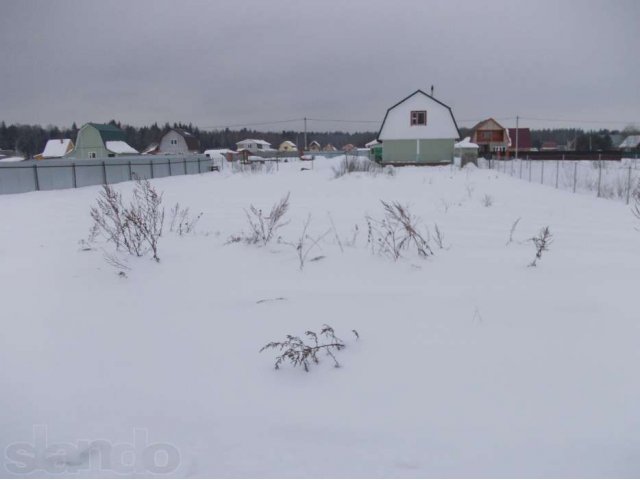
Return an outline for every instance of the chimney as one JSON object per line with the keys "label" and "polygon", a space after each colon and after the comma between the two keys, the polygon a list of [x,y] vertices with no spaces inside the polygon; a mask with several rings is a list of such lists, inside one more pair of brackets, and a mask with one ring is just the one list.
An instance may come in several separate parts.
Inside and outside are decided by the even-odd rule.
{"label": "chimney", "polygon": [[432,84],[430,89],[431,93],[432,98],[434,94],[434,87]]}

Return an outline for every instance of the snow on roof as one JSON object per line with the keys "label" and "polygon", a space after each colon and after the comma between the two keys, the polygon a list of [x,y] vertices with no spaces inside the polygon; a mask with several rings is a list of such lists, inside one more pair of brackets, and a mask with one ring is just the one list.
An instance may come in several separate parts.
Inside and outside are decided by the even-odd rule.
{"label": "snow on roof", "polygon": [[476,144],[470,141],[470,137],[466,137],[462,140],[454,144],[454,148],[460,149],[463,148],[473,148],[477,149],[480,147]]}
{"label": "snow on roof", "polygon": [[365,144],[366,149],[367,148],[370,148],[374,146],[379,144],[380,142],[375,139]]}
{"label": "snow on roof", "polygon": [[105,141],[105,145],[108,150],[114,153],[119,154],[130,153],[135,154],[140,153],[124,141]]}
{"label": "snow on roof", "polygon": [[252,143],[261,144],[270,146],[270,143],[267,142],[263,140],[257,139],[244,139],[246,140],[242,140],[236,143],[238,146],[239,144]]}
{"label": "snow on roof", "polygon": [[69,146],[71,142],[71,139],[52,139],[47,141],[44,150],[41,154],[43,158],[54,158],[63,157],[67,152]]}
{"label": "snow on roof", "polygon": [[286,140],[282,142],[281,145],[287,145],[295,147],[296,145],[292,141]]}
{"label": "snow on roof", "polygon": [[632,136],[627,136],[621,144],[620,142],[619,148],[633,148],[637,147],[640,143],[640,135],[630,135]]}
{"label": "snow on roof", "polygon": [[215,159],[225,159],[225,158],[228,153],[235,154],[236,154],[236,152],[232,150],[226,149],[210,149],[204,151],[204,155],[210,158]]}
{"label": "snow on roof", "polygon": [[17,162],[25,160],[23,157],[12,156],[10,157],[0,157],[0,162]]}

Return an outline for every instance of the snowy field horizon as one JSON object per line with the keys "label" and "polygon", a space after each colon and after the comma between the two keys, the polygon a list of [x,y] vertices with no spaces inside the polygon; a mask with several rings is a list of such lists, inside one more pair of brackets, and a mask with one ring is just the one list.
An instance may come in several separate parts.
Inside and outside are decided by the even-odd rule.
{"label": "snowy field horizon", "polygon": [[[344,157],[317,158],[313,163],[294,161],[254,172],[224,171],[151,180],[152,187],[162,194],[166,222],[158,246],[159,262],[118,251],[102,236],[88,242],[100,186],[0,196],[0,249],[5,273],[0,280],[5,328],[0,340],[0,383],[5,389],[0,401],[0,477],[424,477],[639,477],[640,413],[638,282],[640,267],[640,223],[627,204],[585,193],[595,177],[586,177],[576,193],[546,185],[521,180],[507,172],[455,166],[392,168],[334,176]],[[270,342],[319,330],[329,324],[344,346],[305,369],[285,362],[275,369],[277,350],[259,350]],[[407,206],[429,248],[425,256],[411,246],[396,260],[381,249],[379,235],[386,215],[381,201]],[[271,242],[248,244],[250,205],[265,212],[289,193],[289,208]],[[173,221],[171,207],[189,208],[191,226],[181,233]],[[537,259],[535,241],[546,226],[552,241]],[[135,181],[113,185],[127,203],[132,197]],[[624,199],[626,192],[612,187],[612,198]],[[571,170],[563,184],[572,187]],[[535,168],[529,175],[546,180]]]}

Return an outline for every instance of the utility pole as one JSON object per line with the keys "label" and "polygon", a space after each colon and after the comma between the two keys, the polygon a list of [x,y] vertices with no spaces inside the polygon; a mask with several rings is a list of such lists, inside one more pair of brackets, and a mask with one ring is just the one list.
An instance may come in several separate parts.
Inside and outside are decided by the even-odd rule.
{"label": "utility pole", "polygon": [[304,150],[306,151],[308,150],[307,137],[307,119],[308,118],[304,117]]}
{"label": "utility pole", "polygon": [[515,148],[515,157],[517,160],[519,153],[519,116],[516,116],[516,129]]}

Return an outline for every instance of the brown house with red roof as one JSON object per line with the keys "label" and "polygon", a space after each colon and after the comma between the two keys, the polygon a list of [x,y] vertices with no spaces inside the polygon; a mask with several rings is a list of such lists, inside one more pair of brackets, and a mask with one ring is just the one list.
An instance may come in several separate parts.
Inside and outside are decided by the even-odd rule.
{"label": "brown house with red roof", "polygon": [[479,146],[479,153],[482,154],[493,152],[506,152],[511,143],[508,130],[501,125],[493,118],[489,118],[480,122],[474,126],[471,141]]}

